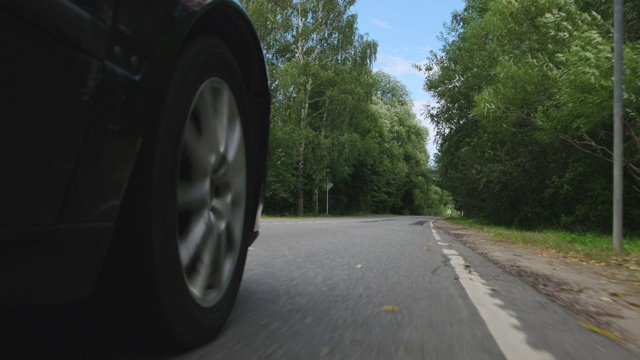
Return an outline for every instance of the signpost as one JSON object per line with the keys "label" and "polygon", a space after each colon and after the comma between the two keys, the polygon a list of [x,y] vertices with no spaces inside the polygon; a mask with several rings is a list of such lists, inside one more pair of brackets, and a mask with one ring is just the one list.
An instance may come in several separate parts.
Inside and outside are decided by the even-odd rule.
{"label": "signpost", "polygon": [[329,191],[333,186],[333,184],[327,180],[326,189],[326,213],[328,216],[329,212]]}

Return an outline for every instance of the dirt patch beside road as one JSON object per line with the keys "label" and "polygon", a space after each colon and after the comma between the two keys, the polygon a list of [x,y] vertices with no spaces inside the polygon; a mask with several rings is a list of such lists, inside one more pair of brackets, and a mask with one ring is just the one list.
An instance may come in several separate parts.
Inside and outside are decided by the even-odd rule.
{"label": "dirt patch beside road", "polygon": [[449,234],[510,274],[517,277],[551,299],[572,311],[595,331],[619,341],[636,353],[640,355],[640,271],[622,267],[594,265],[578,261],[536,248],[504,242],[478,231],[453,224],[445,220],[441,219],[434,222],[434,226],[439,230]]}

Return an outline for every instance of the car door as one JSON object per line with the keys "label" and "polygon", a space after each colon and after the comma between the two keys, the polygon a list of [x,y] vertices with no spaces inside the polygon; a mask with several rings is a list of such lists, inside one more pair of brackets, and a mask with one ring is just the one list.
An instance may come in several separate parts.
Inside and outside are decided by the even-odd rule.
{"label": "car door", "polygon": [[0,225],[50,225],[55,223],[60,210],[89,125],[103,67],[103,62],[115,0],[4,0],[0,5],[0,95],[0,110],[2,114],[0,124]]}

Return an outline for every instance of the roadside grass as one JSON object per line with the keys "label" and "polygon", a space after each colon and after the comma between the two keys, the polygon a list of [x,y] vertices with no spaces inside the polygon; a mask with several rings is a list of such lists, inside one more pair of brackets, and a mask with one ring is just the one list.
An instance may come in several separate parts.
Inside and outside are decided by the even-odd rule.
{"label": "roadside grass", "polygon": [[467,227],[484,233],[500,241],[531,246],[541,250],[556,253],[568,258],[580,261],[602,265],[609,264],[624,266],[636,270],[640,268],[640,238],[625,238],[623,244],[624,249],[622,255],[617,255],[614,250],[611,236],[591,233],[581,233],[553,230],[529,231],[505,227],[484,224],[474,219],[462,218],[449,218],[448,220],[457,225]]}

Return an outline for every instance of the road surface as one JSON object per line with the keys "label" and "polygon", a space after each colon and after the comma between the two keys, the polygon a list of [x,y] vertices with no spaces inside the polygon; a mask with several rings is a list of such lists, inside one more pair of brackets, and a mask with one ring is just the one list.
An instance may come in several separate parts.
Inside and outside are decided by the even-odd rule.
{"label": "road surface", "polygon": [[633,359],[637,358],[618,344],[579,325],[575,317],[531,288],[503,272],[453,239],[432,229],[429,217],[391,217],[300,219],[270,219],[262,221],[261,236],[250,249],[246,271],[236,307],[223,334],[212,344],[173,359]]}
{"label": "road surface", "polygon": [[[79,358],[104,359],[227,359],[231,360],[268,359],[477,359],[638,359],[614,341],[583,328],[572,314],[494,266],[450,237],[432,228],[431,223],[435,218],[390,216],[386,217],[367,217],[304,219],[262,219],[261,236],[250,248],[243,281],[235,308],[222,334],[215,341],[191,352],[179,354],[151,354],[108,343],[86,346],[80,352]],[[76,348],[75,339],[61,339],[60,349]],[[66,353],[58,358],[73,358]]]}

